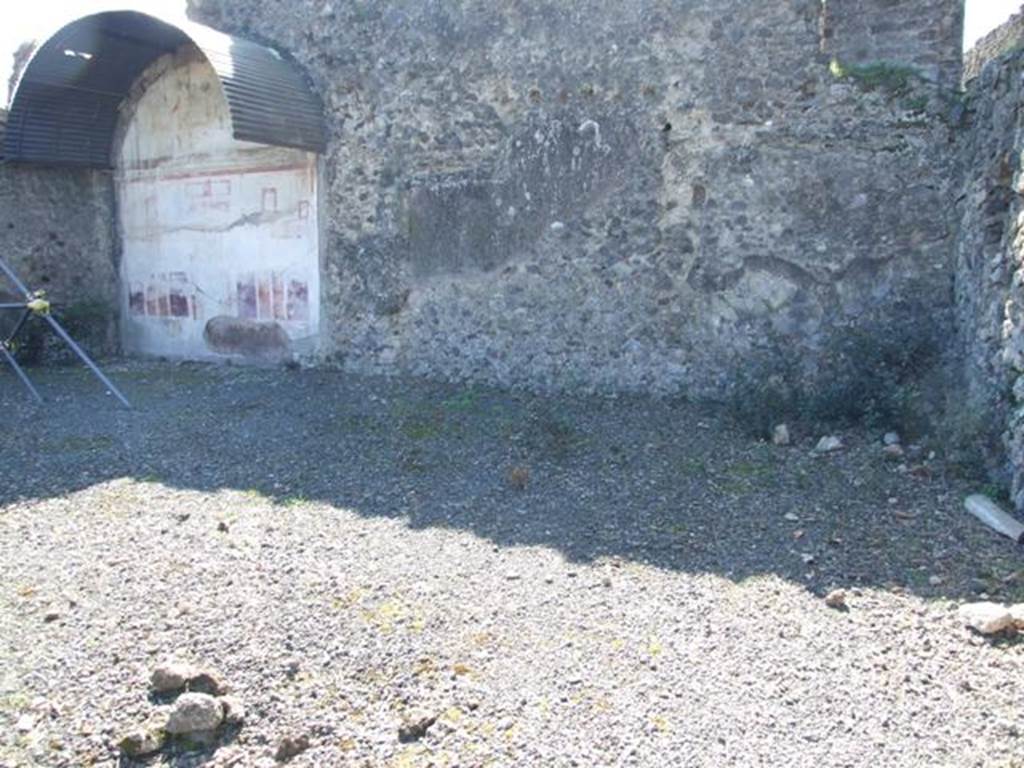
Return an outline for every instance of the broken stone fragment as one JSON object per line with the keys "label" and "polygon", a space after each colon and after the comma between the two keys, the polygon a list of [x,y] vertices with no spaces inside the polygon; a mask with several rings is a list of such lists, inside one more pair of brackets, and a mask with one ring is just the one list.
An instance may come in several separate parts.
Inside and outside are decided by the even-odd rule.
{"label": "broken stone fragment", "polygon": [[960,618],[967,626],[984,635],[991,635],[999,633],[1013,626],[1014,618],[1010,610],[1004,606],[990,602],[980,602],[961,606],[958,613]]}
{"label": "broken stone fragment", "polygon": [[901,443],[901,438],[899,434],[895,432],[890,432],[884,435],[883,440],[884,445],[890,447],[895,446],[899,446]]}
{"label": "broken stone fragment", "polygon": [[278,762],[286,762],[310,748],[310,738],[305,734],[284,736],[278,744],[274,757]]}
{"label": "broken stone fragment", "polygon": [[174,703],[171,709],[166,729],[169,734],[178,735],[189,735],[216,730],[223,720],[224,716],[224,711],[220,701],[210,695],[201,693],[184,693]]}
{"label": "broken stone fragment", "polygon": [[294,679],[299,673],[301,669],[301,660],[294,658],[287,660],[284,665],[284,670],[287,677]]}
{"label": "broken stone fragment", "polygon": [[897,461],[903,458],[905,454],[904,450],[901,445],[897,444],[885,446],[883,450],[885,455],[890,459],[894,461]]}
{"label": "broken stone fragment", "polygon": [[437,716],[424,710],[412,710],[405,715],[403,722],[399,729],[399,740],[404,743],[417,741],[423,738],[431,726],[437,721]]}
{"label": "broken stone fragment", "polygon": [[825,603],[829,608],[838,609],[842,609],[846,607],[847,596],[845,591],[840,588],[829,593],[825,598]]}
{"label": "broken stone fragment", "polygon": [[781,424],[776,426],[773,432],[773,444],[780,447],[789,446],[791,443],[791,436],[787,424]]}
{"label": "broken stone fragment", "polygon": [[167,739],[166,727],[168,723],[170,708],[166,707],[158,707],[150,716],[145,724],[130,731],[120,740],[119,747],[127,757],[142,757],[153,754],[161,750],[165,744]]}
{"label": "broken stone fragment", "polygon": [[119,744],[121,750],[127,757],[142,757],[156,753],[162,749],[166,741],[166,732],[162,730],[151,730],[145,727],[138,727],[127,733],[121,740]]}
{"label": "broken stone fragment", "polygon": [[507,476],[508,483],[513,489],[521,491],[525,490],[529,484],[530,480],[530,471],[528,467],[522,466],[515,466],[510,469]]}
{"label": "broken stone fragment", "polygon": [[153,692],[159,694],[173,693],[184,690],[194,673],[194,669],[188,664],[173,661],[162,663],[153,669],[150,679],[150,687]]}
{"label": "broken stone fragment", "polygon": [[839,451],[844,447],[841,438],[834,436],[824,436],[818,443],[815,449],[815,453],[824,454],[833,453]]}
{"label": "broken stone fragment", "polygon": [[1024,525],[1016,518],[1009,514],[987,496],[976,494],[965,499],[965,506],[967,511],[996,532],[1009,538],[1020,544],[1024,543]]}
{"label": "broken stone fragment", "polygon": [[215,671],[208,668],[198,670],[194,671],[187,681],[187,686],[190,692],[204,693],[213,696],[223,696],[229,693],[229,687],[220,675]]}
{"label": "broken stone fragment", "polygon": [[159,665],[151,672],[150,687],[155,694],[171,694],[187,690],[191,692],[204,693],[213,696],[222,696],[229,693],[229,687],[220,675],[214,670],[207,668],[198,669],[190,664],[170,660]]}

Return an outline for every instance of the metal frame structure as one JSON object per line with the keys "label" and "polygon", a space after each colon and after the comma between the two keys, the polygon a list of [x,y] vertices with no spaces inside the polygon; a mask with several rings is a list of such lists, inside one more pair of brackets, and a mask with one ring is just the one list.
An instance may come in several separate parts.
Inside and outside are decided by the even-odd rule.
{"label": "metal frame structure", "polygon": [[[0,158],[1,162],[105,169],[113,167],[114,138],[122,104],[141,74],[158,58],[191,43],[202,53],[216,74],[229,109],[233,135],[237,140],[325,153],[328,135],[321,101],[297,63],[272,48],[189,21],[168,21],[136,11],[104,11],[71,21],[43,43],[28,62],[15,89],[5,129],[0,123]],[[0,341],[0,357],[4,358],[39,403],[42,397],[12,354],[13,339],[33,316],[43,319],[125,407],[132,408],[128,401],[54,318],[44,294],[31,292],[0,258],[0,270],[24,297],[24,302],[0,305],[0,309],[23,311],[13,333]]]}
{"label": "metal frame structure", "polygon": [[297,64],[274,49],[188,21],[171,22],[136,11],[107,11],[72,20],[41,45],[26,66],[13,95],[2,152],[8,162],[100,168],[113,167],[112,149],[121,106],[136,81],[153,61],[190,43],[195,45],[214,69],[230,112],[234,138],[274,146],[291,147],[323,154],[327,146],[327,131],[321,102]]}
{"label": "metal frame structure", "polygon": [[132,408],[131,404],[81,347],[76,343],[50,312],[51,306],[43,292],[31,292],[6,263],[0,258],[0,270],[26,299],[19,303],[0,303],[0,310],[22,309],[22,315],[7,338],[0,342],[0,353],[37,402],[43,404],[43,398],[19,364],[13,354],[13,341],[32,317],[39,317],[49,324],[54,331],[84,363],[108,390],[112,394],[128,409]]}

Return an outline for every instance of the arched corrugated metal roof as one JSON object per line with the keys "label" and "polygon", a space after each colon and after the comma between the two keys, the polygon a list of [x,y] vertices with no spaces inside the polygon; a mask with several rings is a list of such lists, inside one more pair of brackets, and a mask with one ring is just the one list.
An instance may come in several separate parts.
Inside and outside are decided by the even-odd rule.
{"label": "arched corrugated metal roof", "polygon": [[119,107],[138,76],[157,58],[190,42],[199,48],[218,75],[231,114],[233,133],[237,139],[323,153],[326,143],[322,106],[296,65],[270,48],[190,22],[170,23],[135,11],[115,11],[86,16],[63,27],[40,47],[26,67],[12,101],[2,152],[7,162],[24,162],[66,166],[111,167],[113,139],[119,116]]}

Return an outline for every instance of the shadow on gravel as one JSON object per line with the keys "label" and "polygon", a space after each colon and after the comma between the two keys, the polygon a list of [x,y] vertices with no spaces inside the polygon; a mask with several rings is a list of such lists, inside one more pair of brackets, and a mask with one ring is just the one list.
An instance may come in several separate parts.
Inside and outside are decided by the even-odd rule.
{"label": "shadow on gravel", "polygon": [[736,581],[772,573],[823,594],[836,585],[902,589],[929,598],[970,596],[983,592],[1005,601],[1024,600],[1021,555],[961,511],[966,489],[935,466],[901,468],[886,460],[875,436],[848,434],[849,451],[823,459],[809,453],[819,435],[806,435],[791,449],[755,443],[707,407],[636,397],[543,397],[417,381],[362,378],[327,372],[294,372],[132,362],[112,366],[111,372],[137,406],[128,414],[98,393],[84,372],[72,369],[35,372],[51,401],[42,411],[31,408],[11,377],[0,373],[0,405],[5,415],[0,441],[0,506],[22,499],[62,495],[115,478],[130,477],[198,491],[247,490],[272,498],[285,510],[295,504],[322,503],[372,517],[402,518],[412,530],[436,526],[468,531],[501,547],[552,547],[577,563],[617,557],[677,571],[714,573]]}

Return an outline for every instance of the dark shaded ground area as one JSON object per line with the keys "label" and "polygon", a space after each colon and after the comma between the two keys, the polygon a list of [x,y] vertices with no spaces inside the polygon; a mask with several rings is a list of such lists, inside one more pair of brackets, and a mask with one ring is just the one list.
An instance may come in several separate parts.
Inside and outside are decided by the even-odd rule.
{"label": "dark shaded ground area", "polygon": [[[129,477],[199,490],[249,489],[282,502],[321,501],[366,515],[401,518],[413,529],[438,526],[466,529],[501,546],[536,545],[556,548],[575,562],[613,555],[671,569],[722,574],[736,580],[771,572],[821,591],[839,583],[903,588],[928,597],[963,597],[983,592],[1024,601],[1024,578],[1007,580],[1024,562],[1013,549],[963,513],[963,496],[976,491],[924,456],[894,463],[881,452],[881,435],[848,432],[844,438],[851,449],[829,458],[810,455],[819,435],[806,435],[789,449],[756,443],[712,410],[682,402],[629,397],[601,398],[539,397],[419,381],[354,378],[330,372],[255,370],[139,362],[110,369],[137,408],[126,414],[79,369],[48,370],[40,379],[52,402],[39,411],[30,405],[11,376],[3,375],[0,401],[4,410],[0,502],[65,494],[112,478]],[[816,557],[812,568],[795,551]]]}

